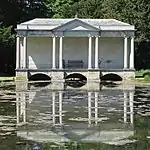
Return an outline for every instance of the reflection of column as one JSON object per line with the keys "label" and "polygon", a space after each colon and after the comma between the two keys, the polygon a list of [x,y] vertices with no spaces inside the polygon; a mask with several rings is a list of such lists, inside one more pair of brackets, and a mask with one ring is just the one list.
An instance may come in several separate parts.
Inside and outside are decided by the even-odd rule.
{"label": "reflection of column", "polygon": [[19,106],[20,100],[19,93],[16,93],[16,112],[17,122],[17,126],[19,123]]}
{"label": "reflection of column", "polygon": [[130,109],[130,122],[133,123],[133,113],[134,115],[133,108],[133,104],[134,96],[134,92],[132,91],[130,91],[129,95]]}
{"label": "reflection of column", "polygon": [[34,99],[34,98],[36,94],[36,92],[31,92],[31,90],[28,94],[29,98],[29,104],[31,104]]}
{"label": "reflection of column", "polygon": [[26,97],[25,93],[21,92],[22,93],[16,93],[16,109],[17,121],[17,125],[21,123],[26,123],[27,122],[26,119]]}
{"label": "reflection of column", "polygon": [[88,119],[90,125],[91,123],[91,92],[88,92]]}
{"label": "reflection of column", "polygon": [[22,105],[21,103],[22,107],[21,110],[22,108],[23,121],[25,124],[26,120],[26,97],[25,93],[21,93],[21,99],[22,103],[21,101]]}
{"label": "reflection of column", "polygon": [[53,124],[55,124],[55,92],[52,92],[52,114],[53,120]]}
{"label": "reflection of column", "polygon": [[95,124],[97,124],[98,120],[98,92],[95,92]]}
{"label": "reflection of column", "polygon": [[124,122],[127,122],[127,101],[128,97],[127,99],[128,95],[127,91],[124,91]]}
{"label": "reflection of column", "polygon": [[62,124],[62,92],[60,90],[59,95],[59,123]]}

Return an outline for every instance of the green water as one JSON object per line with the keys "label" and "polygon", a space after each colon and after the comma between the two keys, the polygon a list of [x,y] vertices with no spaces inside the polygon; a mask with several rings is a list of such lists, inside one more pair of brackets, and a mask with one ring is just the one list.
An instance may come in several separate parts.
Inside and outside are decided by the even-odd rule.
{"label": "green water", "polygon": [[31,150],[35,149],[44,150],[115,150],[149,150],[150,148],[150,86],[128,85],[102,86],[98,83],[86,85],[82,87],[73,87],[61,84],[54,85],[46,83],[41,85],[37,84],[20,84],[16,86],[14,83],[0,84],[0,150]]}

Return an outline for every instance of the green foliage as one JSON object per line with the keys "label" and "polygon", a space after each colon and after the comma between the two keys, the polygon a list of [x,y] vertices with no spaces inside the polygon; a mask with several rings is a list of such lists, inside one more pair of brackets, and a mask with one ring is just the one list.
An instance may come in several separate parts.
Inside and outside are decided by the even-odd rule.
{"label": "green foliage", "polygon": [[14,44],[14,35],[12,33],[12,26],[6,27],[2,27],[1,25],[0,32],[0,44],[3,45],[4,45],[8,47],[12,47]]}
{"label": "green foliage", "polygon": [[74,18],[76,14],[79,18],[102,18],[103,15],[101,10],[102,6],[102,1],[100,0],[80,0],[80,1],[75,3],[65,10],[64,9],[64,13],[63,11],[65,17],[68,18]]}
{"label": "green foliage", "polygon": [[148,40],[149,42],[150,34],[150,33],[146,31],[149,31],[150,27],[148,22],[150,21],[150,1],[146,0],[114,0],[110,2],[110,0],[105,0],[103,3],[103,10],[102,10],[104,14],[104,18],[112,18],[117,19],[121,21],[127,22],[127,23],[135,25],[136,29],[137,29],[136,34],[136,40],[139,41]]}
{"label": "green foliage", "polygon": [[46,0],[46,5],[48,9],[48,16],[51,16],[52,13],[54,15],[51,17],[56,18],[65,18],[64,12],[68,10],[68,8],[69,8],[78,0]]}
{"label": "green foliage", "polygon": [[[13,55],[15,54],[14,29],[16,26],[16,24],[38,17],[61,18],[73,18],[76,16],[79,18],[112,18],[129,23],[130,24],[135,25],[136,29],[136,44],[135,42],[136,48],[135,55],[136,55],[135,59],[136,69],[145,69],[150,68],[149,64],[150,64],[150,0],[1,0],[0,3],[0,45],[0,51],[9,50],[7,49],[14,51]],[[15,56],[11,57],[15,60]]]}

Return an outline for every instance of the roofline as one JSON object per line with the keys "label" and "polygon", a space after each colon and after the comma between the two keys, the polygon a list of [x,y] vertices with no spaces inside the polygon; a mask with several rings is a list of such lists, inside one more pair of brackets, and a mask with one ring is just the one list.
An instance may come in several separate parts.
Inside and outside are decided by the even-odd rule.
{"label": "roofline", "polygon": [[71,23],[77,20],[78,21],[82,23],[83,24],[87,25],[92,28],[98,31],[100,29],[90,24],[83,22],[81,19],[75,18],[74,19],[68,22],[56,27],[57,28],[55,28],[51,30],[56,30]]}
{"label": "roofline", "polygon": [[[121,31],[119,32],[124,31],[137,31],[137,29],[131,30],[103,30],[99,29],[101,30],[71,30],[75,32],[76,31],[89,31],[102,32],[100,31],[104,32],[102,31],[111,32]],[[54,32],[56,31],[52,29],[51,30],[47,29],[37,30],[39,29],[19,29],[15,28],[16,33],[18,31],[49,31]],[[59,31],[62,32],[66,32],[69,30],[64,31],[66,30],[60,30],[55,32],[59,32]]]}

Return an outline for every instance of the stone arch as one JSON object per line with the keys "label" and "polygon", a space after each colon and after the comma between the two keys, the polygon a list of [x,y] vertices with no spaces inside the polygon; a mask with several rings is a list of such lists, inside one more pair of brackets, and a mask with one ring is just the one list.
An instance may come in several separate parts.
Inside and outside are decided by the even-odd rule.
{"label": "stone arch", "polygon": [[105,74],[104,76],[101,76],[101,80],[104,81],[122,81],[123,80],[122,77],[117,74],[111,73],[107,73],[109,74]]}
{"label": "stone arch", "polygon": [[32,75],[31,75],[28,80],[31,81],[50,81],[51,79],[51,77],[46,74],[42,73],[37,73]]}
{"label": "stone arch", "polygon": [[83,75],[79,73],[72,73],[68,75],[65,77],[65,80],[70,81],[87,81],[87,80],[86,76]]}

